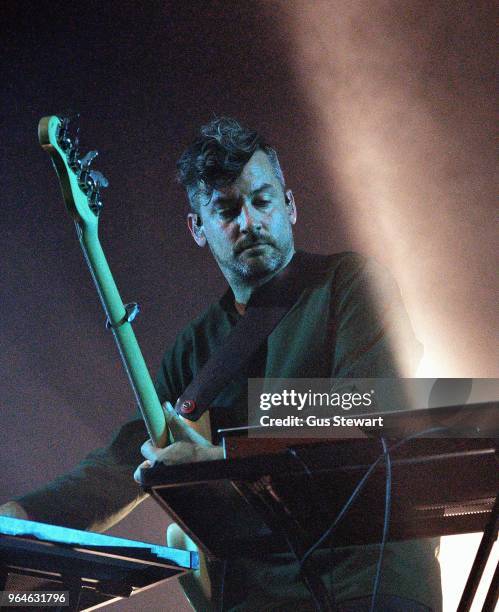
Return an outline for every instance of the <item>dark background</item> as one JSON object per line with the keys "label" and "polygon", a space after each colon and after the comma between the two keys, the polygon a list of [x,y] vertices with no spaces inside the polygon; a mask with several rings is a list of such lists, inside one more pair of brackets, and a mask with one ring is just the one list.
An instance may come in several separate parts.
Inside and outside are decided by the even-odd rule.
{"label": "dark background", "polygon": [[[288,184],[294,190],[299,209],[297,246],[319,253],[353,249],[375,256],[389,266],[399,282],[416,330],[428,349],[427,376],[495,376],[496,279],[497,261],[494,244],[493,54],[492,3],[413,2],[405,8],[397,2],[261,2],[254,0],[204,1],[134,2],[3,2],[2,7],[2,102],[0,142],[2,167],[1,258],[1,487],[2,501],[27,491],[70,468],[89,451],[108,442],[111,432],[134,412],[133,399],[66,211],[49,157],[37,144],[37,121],[44,115],[79,110],[83,148],[97,148],[101,154],[95,164],[110,180],[99,225],[101,240],[124,301],[139,300],[143,311],[134,327],[149,366],[154,372],[163,351],[183,325],[223,291],[224,281],[206,250],[198,249],[186,233],[186,198],[175,181],[175,161],[201,124],[216,115],[231,115],[260,130],[277,148]],[[149,500],[112,531],[125,537],[162,542],[167,519]],[[175,583],[141,595],[141,610],[188,609]],[[139,601],[117,603],[116,609],[135,610]]]}

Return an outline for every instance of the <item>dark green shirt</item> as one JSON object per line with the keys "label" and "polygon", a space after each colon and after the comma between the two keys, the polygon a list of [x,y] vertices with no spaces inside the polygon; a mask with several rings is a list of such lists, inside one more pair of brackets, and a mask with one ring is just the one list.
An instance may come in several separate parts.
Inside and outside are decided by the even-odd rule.
{"label": "dark green shirt", "polygon": [[[328,377],[345,378],[394,377],[414,371],[423,350],[414,335],[397,286],[389,274],[379,265],[354,253],[341,253],[330,257],[320,274],[313,275],[295,303],[276,327],[244,371],[227,385],[213,403],[233,426],[243,424],[247,408],[247,377],[298,378]],[[80,528],[103,528],[115,521],[124,508],[131,508],[140,498],[141,492],[130,476],[141,461],[140,446],[147,436],[140,419],[123,425],[108,448],[93,452],[72,472],[56,480],[46,487],[17,500],[32,518]],[[220,301],[213,304],[179,334],[172,348],[165,353],[157,378],[157,388],[160,399],[174,403],[215,349],[221,345],[240,317],[235,309],[230,290]],[[439,611],[441,607],[440,574],[435,554],[438,540],[419,540],[388,544],[385,553],[380,592],[414,599]],[[306,589],[297,578],[296,564],[290,555],[278,555],[263,559],[241,559],[239,563],[240,574],[245,576],[246,603],[237,610],[255,610],[272,601],[295,601],[308,598]],[[334,554],[334,570],[332,579],[337,602],[371,594],[378,555],[378,546],[338,548]],[[331,559],[328,552],[318,551],[317,562],[328,584]],[[397,342],[396,363],[393,341]]]}

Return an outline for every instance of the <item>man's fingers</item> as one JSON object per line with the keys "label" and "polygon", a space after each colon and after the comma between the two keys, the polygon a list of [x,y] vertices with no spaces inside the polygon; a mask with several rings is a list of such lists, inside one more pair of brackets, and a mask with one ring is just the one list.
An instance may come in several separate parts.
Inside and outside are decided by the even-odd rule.
{"label": "man's fingers", "polygon": [[190,427],[187,422],[178,415],[173,407],[169,402],[165,402],[163,405],[166,421],[175,441],[183,440],[191,442],[198,445],[208,447],[213,445],[191,427]]}
{"label": "man's fingers", "polygon": [[142,484],[141,475],[141,470],[150,468],[159,463],[170,465],[203,461],[209,461],[223,459],[224,455],[222,448],[214,445],[202,446],[186,440],[178,441],[171,444],[164,449],[160,449],[153,446],[149,439],[141,447],[142,454],[146,457],[150,457],[140,464],[134,473],[134,479],[137,483]]}
{"label": "man's fingers", "polygon": [[152,465],[151,461],[147,460],[143,462],[142,462],[135,471],[133,476],[135,481],[139,484],[141,484],[142,483],[141,478],[141,469],[146,469],[151,467]]}
{"label": "man's fingers", "polygon": [[159,449],[153,445],[150,439],[149,439],[141,445],[141,453],[145,459],[151,460],[149,461],[154,462],[158,459],[158,452],[162,449]]}
{"label": "man's fingers", "polygon": [[199,461],[223,459],[223,449],[213,445],[200,434],[190,427],[176,412],[170,403],[166,402],[163,406],[166,421],[175,442],[164,448],[157,448],[150,439],[145,441],[141,447],[141,453],[146,460],[138,466],[134,473],[134,480],[141,485],[141,470],[152,466],[159,462],[169,465]]}

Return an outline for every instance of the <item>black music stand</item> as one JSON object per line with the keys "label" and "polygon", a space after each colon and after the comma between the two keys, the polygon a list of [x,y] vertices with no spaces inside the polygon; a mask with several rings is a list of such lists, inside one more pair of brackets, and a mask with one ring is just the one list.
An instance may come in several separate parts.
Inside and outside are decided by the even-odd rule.
{"label": "black music stand", "polygon": [[[234,459],[173,466],[158,465],[142,472],[144,487],[210,558],[229,559],[238,555],[287,551],[293,547],[299,555],[318,539],[331,524],[368,468],[380,455],[381,443],[375,439],[320,441],[300,445],[300,440],[288,440],[294,452],[248,456]],[[491,547],[497,535],[497,497],[499,489],[499,473],[497,469],[497,440],[488,438],[412,439],[392,453],[392,501],[389,541],[484,531],[484,536],[458,612],[469,609]],[[378,543],[381,539],[384,511],[385,467],[381,462],[334,535],[334,545]],[[489,593],[489,602],[497,595],[497,581]]]}
{"label": "black music stand", "polygon": [[[198,567],[198,557],[196,553],[89,532],[0,516],[0,591],[69,591],[69,605],[44,607],[28,606],[26,610],[90,611],[131,596]],[[12,610],[25,609],[18,606]]]}

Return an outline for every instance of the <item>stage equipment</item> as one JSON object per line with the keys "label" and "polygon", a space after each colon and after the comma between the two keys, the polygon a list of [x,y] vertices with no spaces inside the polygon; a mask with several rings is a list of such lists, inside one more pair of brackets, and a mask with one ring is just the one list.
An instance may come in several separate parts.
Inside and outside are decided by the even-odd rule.
{"label": "stage equipment", "polygon": [[[67,611],[90,611],[139,593],[198,567],[198,553],[89,532],[30,521],[0,516],[0,591],[19,594],[16,609],[34,610],[43,609]],[[32,602],[43,601],[43,592],[54,592],[60,595],[42,609],[34,606]],[[3,593],[4,605],[8,604],[7,593]],[[23,601],[32,603],[24,608]],[[22,592],[30,592],[23,599]]]}
{"label": "stage equipment", "polygon": [[[331,440],[257,439],[226,437],[224,443],[229,460],[170,466],[158,465],[143,472],[144,487],[211,559],[228,559],[242,555],[250,556],[293,550],[298,558],[304,557],[326,532],[331,531],[322,547],[379,543],[383,532],[385,476],[382,447],[378,439]],[[394,427],[397,416],[392,414],[391,432],[400,436],[389,440],[392,474],[389,541],[484,531],[484,536],[463,594],[459,612],[468,611],[497,533],[499,477],[497,458],[497,440],[493,438],[436,438],[445,434],[445,427],[435,427],[435,408],[398,415],[398,428]],[[469,420],[473,409],[497,415],[497,403],[469,407]],[[347,503],[349,508],[334,530],[329,530]],[[452,408],[439,409],[438,418],[449,417]],[[497,596],[497,581],[489,593],[489,601]],[[420,422],[420,434],[414,433],[414,422]]]}

